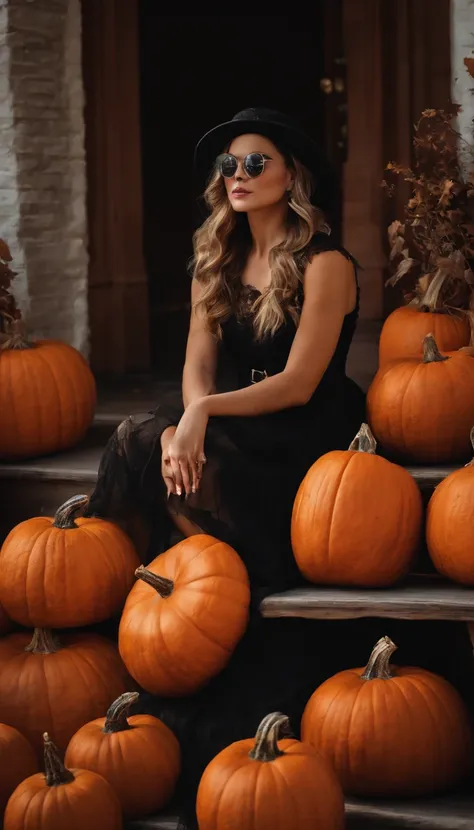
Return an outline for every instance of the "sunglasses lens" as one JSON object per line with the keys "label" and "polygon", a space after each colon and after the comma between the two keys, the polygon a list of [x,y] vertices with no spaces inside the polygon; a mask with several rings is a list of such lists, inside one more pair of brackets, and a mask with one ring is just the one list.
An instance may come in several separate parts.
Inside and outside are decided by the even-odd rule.
{"label": "sunglasses lens", "polygon": [[230,178],[236,174],[238,164],[236,158],[229,154],[224,154],[219,156],[217,160],[217,165],[220,172],[225,178]]}
{"label": "sunglasses lens", "polygon": [[246,157],[244,161],[244,165],[245,171],[249,177],[256,177],[260,175],[264,169],[264,159],[261,153],[251,153]]}

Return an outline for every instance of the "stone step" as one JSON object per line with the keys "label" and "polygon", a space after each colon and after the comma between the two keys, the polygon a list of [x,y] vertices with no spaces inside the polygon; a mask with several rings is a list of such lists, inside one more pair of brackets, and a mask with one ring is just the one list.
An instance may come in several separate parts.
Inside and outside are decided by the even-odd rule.
{"label": "stone step", "polygon": [[[346,830],[472,830],[474,815],[474,796],[467,794],[403,801],[373,801],[351,798],[346,798]],[[164,813],[160,816],[129,822],[126,826],[126,830],[178,830],[178,818],[171,813]]]}

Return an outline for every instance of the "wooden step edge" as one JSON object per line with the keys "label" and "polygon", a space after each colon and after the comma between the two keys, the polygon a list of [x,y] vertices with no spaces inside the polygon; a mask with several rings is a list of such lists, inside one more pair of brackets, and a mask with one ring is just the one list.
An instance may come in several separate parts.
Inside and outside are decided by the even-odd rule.
{"label": "wooden step edge", "polygon": [[405,830],[450,830],[472,830],[474,823],[474,795],[466,793],[454,795],[440,796],[424,799],[402,800],[382,800],[378,801],[352,798],[346,798],[346,812],[348,828],[372,828],[376,830],[380,828],[398,828]]}
{"label": "wooden step edge", "polygon": [[354,619],[370,617],[414,620],[423,619],[474,622],[474,589],[455,584],[436,575],[416,576],[411,575],[400,585],[384,588],[370,588],[306,585],[266,597],[260,605],[260,613],[267,618],[296,617],[311,619]]}
{"label": "wooden step edge", "polygon": [[[348,797],[345,801],[346,808],[347,828],[374,830],[422,830],[472,830],[474,823],[474,796],[466,793],[456,795],[440,796],[424,799],[402,800],[382,800],[378,801],[352,798]],[[125,830],[177,830],[179,821],[178,817],[172,813],[165,813],[161,815],[128,822],[125,826]]]}
{"label": "wooden step edge", "polygon": [[4,464],[0,464],[0,480],[9,480],[13,479],[17,480],[58,481],[69,481],[89,483],[94,483],[97,478],[97,469],[98,465],[83,466],[71,464],[65,465],[59,464],[56,466],[50,462],[46,465],[41,463],[41,460],[36,462],[23,462]]}

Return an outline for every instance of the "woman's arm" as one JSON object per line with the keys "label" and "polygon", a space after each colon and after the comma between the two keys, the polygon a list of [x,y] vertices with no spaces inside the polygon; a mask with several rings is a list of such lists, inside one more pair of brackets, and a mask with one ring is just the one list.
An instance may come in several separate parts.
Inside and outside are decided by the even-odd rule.
{"label": "woman's arm", "polygon": [[207,416],[253,416],[305,404],[315,391],[329,363],[337,345],[344,317],[355,304],[355,285],[353,264],[337,252],[324,252],[314,257],[306,270],[304,281],[304,302],[299,326],[284,371],[243,389],[219,394],[212,394],[194,401],[193,405],[203,409]]}
{"label": "woman's arm", "polygon": [[200,300],[201,287],[197,281],[193,279],[191,292],[192,307],[185,362],[183,371],[182,388],[183,400],[185,409],[192,403],[211,394],[215,391],[215,381],[217,365],[218,346],[216,340],[206,326],[205,316],[202,309],[196,310],[196,303]]}

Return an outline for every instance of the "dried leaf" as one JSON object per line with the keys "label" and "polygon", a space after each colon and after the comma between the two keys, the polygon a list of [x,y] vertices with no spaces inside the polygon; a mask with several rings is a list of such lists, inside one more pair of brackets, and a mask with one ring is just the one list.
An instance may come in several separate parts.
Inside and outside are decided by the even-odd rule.
{"label": "dried leaf", "polygon": [[7,263],[12,261],[12,257],[8,246],[4,240],[0,238],[0,259]]}
{"label": "dried leaf", "polygon": [[464,64],[470,76],[474,78],[474,58],[465,58],[464,60]]}
{"label": "dried leaf", "polygon": [[394,282],[391,284],[396,284],[399,280],[409,272],[412,267],[414,263],[414,259],[408,257],[401,260],[395,273],[393,277]]}

